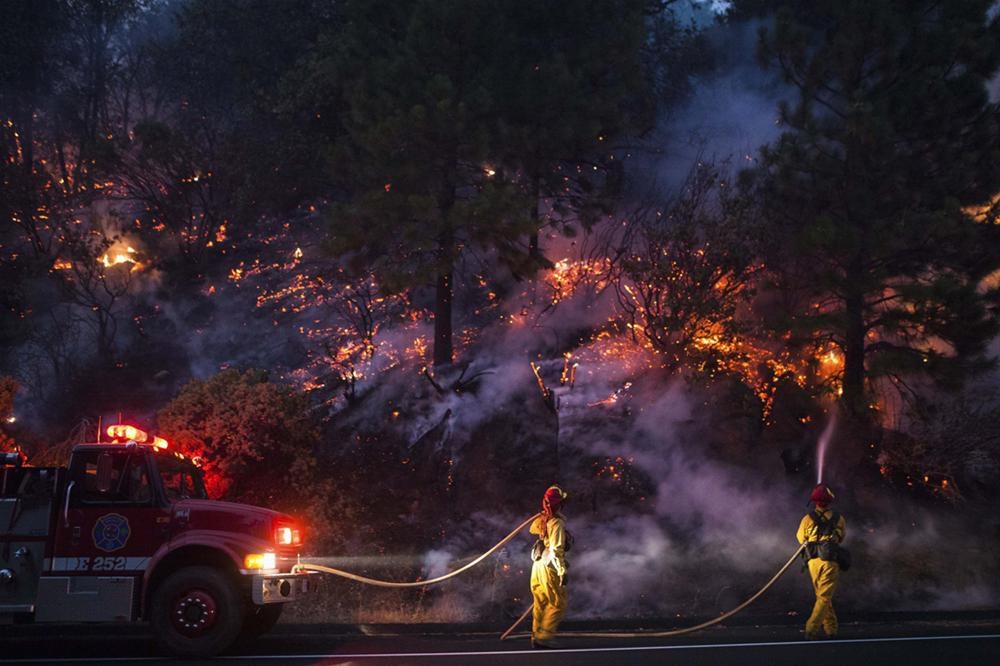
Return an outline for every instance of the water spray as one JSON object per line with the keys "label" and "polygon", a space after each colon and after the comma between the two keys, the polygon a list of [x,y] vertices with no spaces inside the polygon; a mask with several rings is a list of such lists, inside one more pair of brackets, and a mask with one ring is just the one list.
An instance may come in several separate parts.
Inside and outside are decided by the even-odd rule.
{"label": "water spray", "polygon": [[823,483],[825,457],[836,426],[837,416],[838,411],[835,407],[831,414],[830,418],[819,439],[817,445],[817,484]]}

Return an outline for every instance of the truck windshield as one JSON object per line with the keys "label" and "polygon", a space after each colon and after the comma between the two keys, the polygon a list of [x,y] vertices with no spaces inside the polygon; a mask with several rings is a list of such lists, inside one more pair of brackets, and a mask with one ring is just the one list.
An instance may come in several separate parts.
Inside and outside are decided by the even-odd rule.
{"label": "truck windshield", "polygon": [[171,502],[183,499],[208,499],[204,486],[201,471],[189,461],[182,459],[164,456],[157,456],[157,463],[162,486],[167,498]]}

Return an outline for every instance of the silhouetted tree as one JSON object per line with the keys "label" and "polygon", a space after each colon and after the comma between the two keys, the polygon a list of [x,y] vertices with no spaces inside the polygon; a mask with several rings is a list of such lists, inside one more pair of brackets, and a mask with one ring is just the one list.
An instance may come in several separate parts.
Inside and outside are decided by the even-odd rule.
{"label": "silhouetted tree", "polygon": [[999,330],[978,281],[997,265],[996,228],[976,223],[963,207],[989,200],[1000,188],[1000,111],[988,98],[985,84],[1000,66],[1000,20],[987,0],[954,3],[852,0],[780,2],[773,28],[761,31],[760,56],[763,63],[776,65],[798,94],[794,103],[781,105],[782,137],[763,151],[762,166],[755,175],[769,221],[769,262],[794,306],[783,326],[799,335],[832,341],[844,352],[843,399],[853,415],[864,420],[869,410],[867,387],[875,378],[888,378],[901,386],[907,374],[926,370],[939,379],[957,379],[982,363],[986,344]]}

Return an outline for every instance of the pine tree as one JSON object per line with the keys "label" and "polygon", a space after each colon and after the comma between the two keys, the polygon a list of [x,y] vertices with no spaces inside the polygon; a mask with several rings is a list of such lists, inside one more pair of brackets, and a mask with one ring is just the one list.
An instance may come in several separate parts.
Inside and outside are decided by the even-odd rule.
{"label": "pine tree", "polygon": [[976,223],[966,207],[989,200],[1000,188],[1000,110],[989,101],[985,84],[1000,66],[1000,16],[989,14],[990,0],[951,2],[884,0],[826,0],[782,2],[772,29],[762,30],[759,53],[763,63],[776,64],[797,93],[797,100],[780,108],[785,134],[763,152],[762,166],[755,174],[775,241],[768,260],[799,307],[788,324],[794,332],[836,344],[843,351],[842,397],[849,412],[864,421],[869,415],[869,392],[874,381],[885,377],[900,388],[914,372],[927,371],[935,378],[956,380],[983,362],[986,344],[999,330],[979,282],[998,265],[996,227]]}
{"label": "pine tree", "polygon": [[[643,97],[639,54],[644,42],[644,1],[606,0],[583,7],[558,4],[566,11],[542,10],[514,1],[411,0],[406,2],[345,2],[341,7],[341,23],[317,51],[302,82],[302,105],[314,109],[318,127],[330,141],[329,163],[345,200],[332,213],[330,233],[333,251],[373,270],[387,289],[407,289],[434,284],[434,364],[452,363],[452,312],[457,272],[468,249],[480,249],[517,274],[537,267],[530,238],[539,230],[538,200],[563,185],[554,178],[555,166],[564,160],[574,164],[627,115],[624,106]],[[588,27],[580,35],[562,24]]]}
{"label": "pine tree", "polygon": [[[528,270],[545,262],[538,241],[538,233],[549,226],[571,234],[576,227],[589,228],[600,214],[608,212],[621,184],[622,156],[615,144],[651,128],[655,121],[655,88],[651,80],[657,69],[667,69],[689,43],[691,34],[680,29],[667,6],[642,0],[590,3],[584,12],[574,0],[555,0],[541,3],[512,2],[497,20],[494,54],[498,56],[498,163],[525,194],[533,227],[529,239]],[[671,29],[680,36],[667,45],[647,48],[647,33]]]}

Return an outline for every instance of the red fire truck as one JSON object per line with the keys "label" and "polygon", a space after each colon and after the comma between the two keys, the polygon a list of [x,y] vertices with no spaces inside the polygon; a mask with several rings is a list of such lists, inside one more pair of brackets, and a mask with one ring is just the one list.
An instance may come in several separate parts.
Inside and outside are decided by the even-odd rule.
{"label": "red fire truck", "polygon": [[188,458],[170,450],[166,442],[131,426],[110,426],[110,442],[76,445],[68,468],[25,466],[21,454],[0,454],[0,622],[149,622],[160,647],[180,656],[208,656],[224,650],[240,638],[253,638],[269,630],[276,623],[284,605],[309,591],[308,574],[292,572],[302,541],[302,529],[291,517],[265,508],[207,499],[200,469]]}

